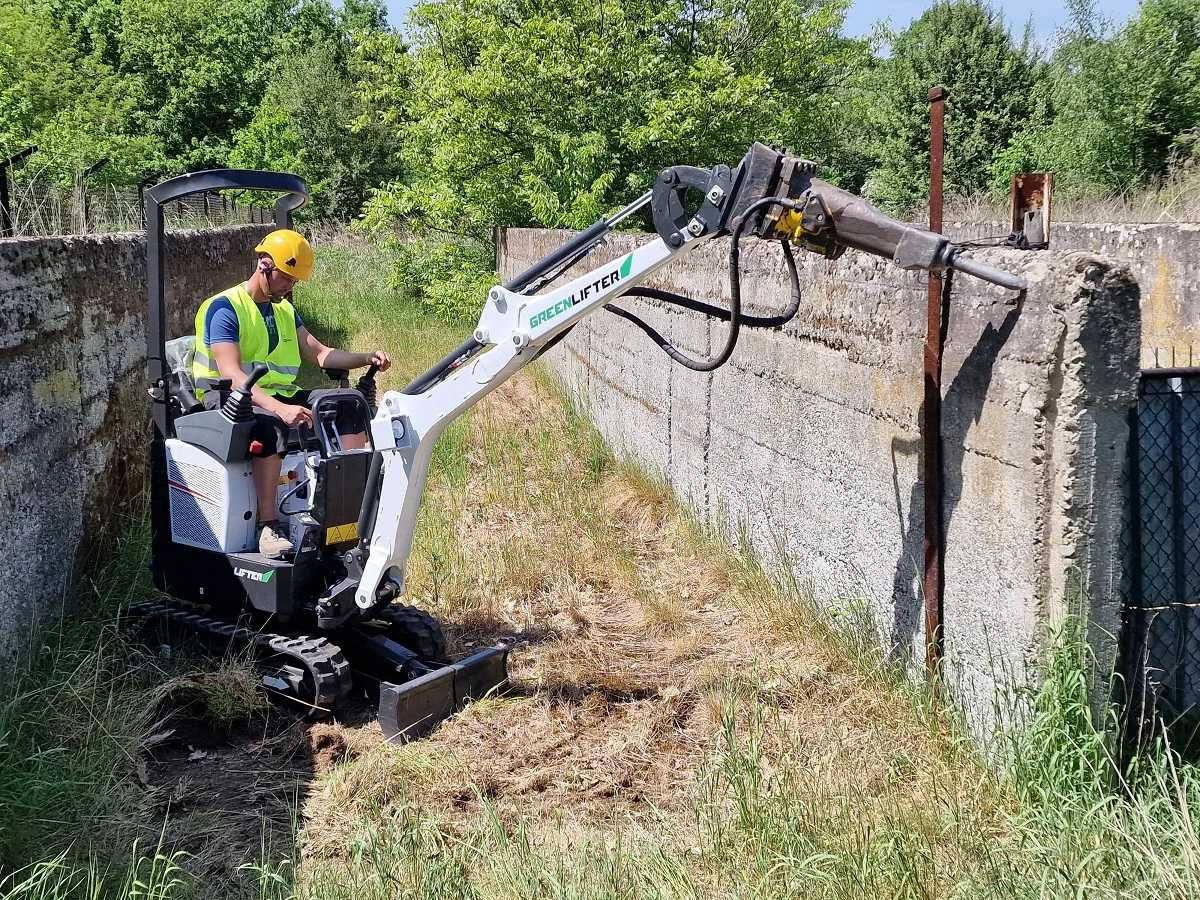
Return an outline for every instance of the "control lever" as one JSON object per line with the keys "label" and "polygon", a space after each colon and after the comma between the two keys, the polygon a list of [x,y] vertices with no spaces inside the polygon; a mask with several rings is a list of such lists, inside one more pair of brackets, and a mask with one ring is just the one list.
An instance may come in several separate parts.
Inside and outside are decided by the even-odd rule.
{"label": "control lever", "polygon": [[366,373],[359,378],[356,384],[356,388],[363,396],[366,401],[372,416],[377,412],[377,388],[375,380],[375,376],[379,370],[377,364],[371,364]]}
{"label": "control lever", "polygon": [[349,387],[349,370],[345,369],[323,368],[322,370],[329,379],[338,383],[338,387],[345,388]]}
{"label": "control lever", "polygon": [[268,366],[262,363],[256,363],[253,367],[250,375],[243,384],[231,392],[222,405],[220,412],[224,418],[233,423],[243,423],[253,421],[253,412],[252,389],[257,382],[269,372]]}

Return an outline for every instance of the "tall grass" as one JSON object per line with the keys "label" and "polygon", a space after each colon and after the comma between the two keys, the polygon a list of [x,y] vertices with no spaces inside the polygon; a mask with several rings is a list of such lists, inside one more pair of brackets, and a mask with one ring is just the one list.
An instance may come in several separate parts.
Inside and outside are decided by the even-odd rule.
{"label": "tall grass", "polygon": [[1001,776],[1017,802],[1010,823],[1022,851],[1021,866],[1011,855],[1003,858],[1006,879],[1018,886],[1016,896],[1161,897],[1180,898],[1200,896],[1200,768],[1183,762],[1166,742],[1148,749],[1126,769],[1114,755],[1111,736],[1117,730],[1112,722],[1095,721],[1089,689],[1091,662],[1081,623],[1069,620],[1053,643],[1042,683],[1034,698],[1032,716],[1025,728],[1009,736],[1009,753]]}
{"label": "tall grass", "polygon": [[138,742],[149,722],[145,691],[153,679],[153,664],[139,656],[123,639],[114,621],[119,607],[149,590],[146,573],[148,530],[142,518],[112,523],[116,551],[89,579],[75,589],[78,604],[73,614],[45,630],[10,669],[0,709],[0,872],[70,845],[87,845],[89,832],[134,831],[144,807],[130,778],[138,763]]}

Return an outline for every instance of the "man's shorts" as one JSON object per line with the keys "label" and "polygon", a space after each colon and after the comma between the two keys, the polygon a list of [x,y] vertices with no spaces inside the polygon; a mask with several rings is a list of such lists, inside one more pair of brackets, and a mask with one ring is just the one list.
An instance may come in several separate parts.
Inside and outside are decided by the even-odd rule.
{"label": "man's shorts", "polygon": [[[259,457],[266,457],[283,454],[287,444],[289,428],[279,417],[256,406],[254,410],[254,424],[250,434],[250,442],[258,441],[261,445],[261,451],[250,454]],[[345,402],[338,404],[335,425],[340,435],[360,433],[364,431],[363,411],[355,404]],[[275,397],[280,403],[309,407],[311,391],[303,389],[290,396],[280,395]],[[203,403],[207,409],[215,409],[220,407],[219,391],[212,390],[205,392]]]}

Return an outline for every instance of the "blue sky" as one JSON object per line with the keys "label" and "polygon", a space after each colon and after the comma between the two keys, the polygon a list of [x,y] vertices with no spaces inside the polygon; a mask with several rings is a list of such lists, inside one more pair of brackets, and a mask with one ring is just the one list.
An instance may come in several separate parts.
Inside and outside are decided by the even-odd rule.
{"label": "blue sky", "polygon": [[[889,18],[895,26],[904,26],[932,4],[927,0],[856,0],[851,7],[846,24],[848,33],[857,35],[865,33],[879,20]],[[1002,10],[1009,24],[1019,33],[1025,22],[1032,17],[1036,38],[1047,43],[1053,36],[1056,29],[1066,21],[1065,5],[1059,0],[1020,0],[1020,2],[993,2],[994,6]],[[1136,11],[1137,0],[1109,0],[1097,4],[1103,15],[1117,25],[1123,22]],[[401,25],[413,0],[387,0],[392,25]]]}

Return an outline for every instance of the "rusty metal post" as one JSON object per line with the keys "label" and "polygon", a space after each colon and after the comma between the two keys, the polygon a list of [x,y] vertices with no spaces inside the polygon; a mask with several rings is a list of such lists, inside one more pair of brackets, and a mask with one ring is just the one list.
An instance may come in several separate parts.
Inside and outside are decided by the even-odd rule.
{"label": "rusty metal post", "polygon": [[[931,271],[928,277],[927,330],[924,348],[924,411],[923,434],[924,575],[923,588],[926,636],[926,671],[936,691],[939,683],[943,649],[943,548],[941,401],[942,354],[944,342],[943,321],[942,276]],[[941,86],[930,89],[930,162],[929,229],[941,233],[943,225],[944,106],[947,93]]]}
{"label": "rusty metal post", "polygon": [[88,233],[91,219],[87,180],[108,164],[108,158],[101,158],[78,173],[75,182],[77,213],[79,217],[77,232],[83,234]]}

